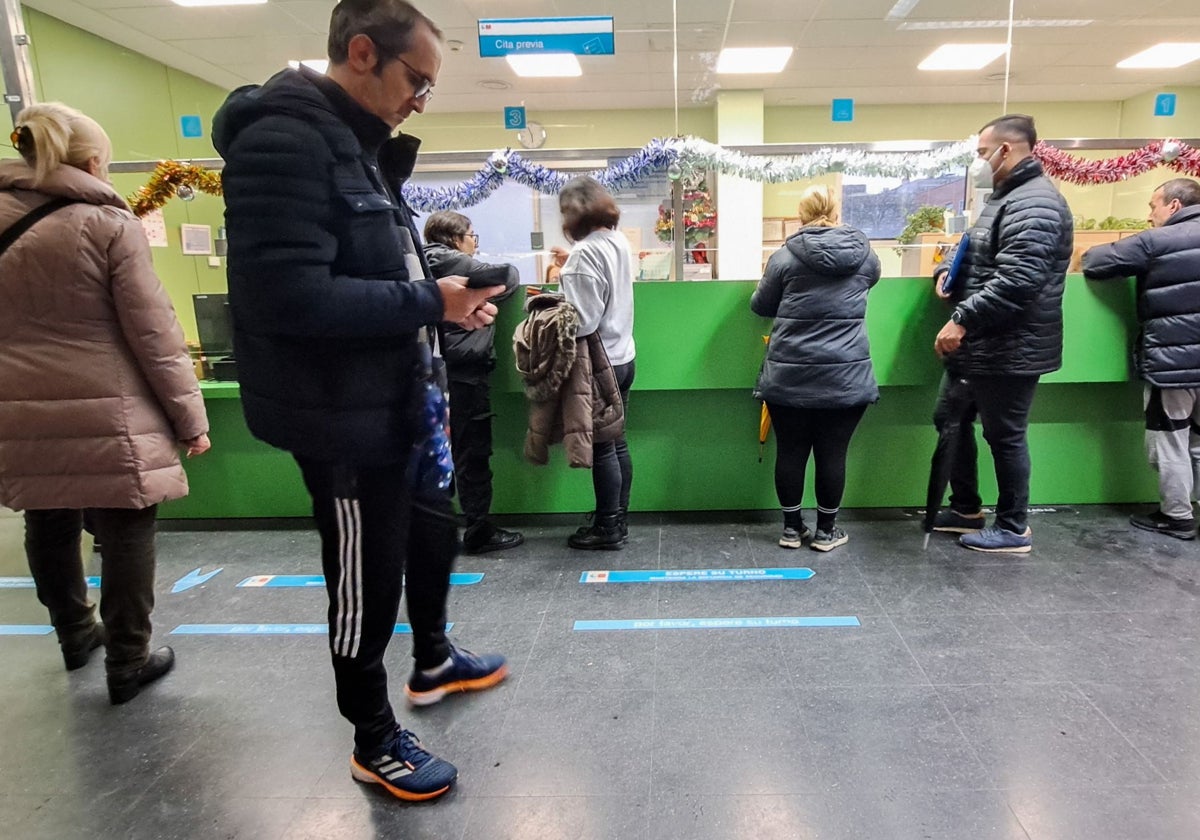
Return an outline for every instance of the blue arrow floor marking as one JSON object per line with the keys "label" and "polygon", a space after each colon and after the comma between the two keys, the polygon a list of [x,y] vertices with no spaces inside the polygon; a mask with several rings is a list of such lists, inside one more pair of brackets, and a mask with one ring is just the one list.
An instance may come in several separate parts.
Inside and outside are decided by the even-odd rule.
{"label": "blue arrow floor marking", "polygon": [[[32,589],[36,587],[32,577],[0,577],[0,589]],[[87,586],[94,589],[99,588],[100,584],[100,576],[90,576],[85,578]]]}
{"label": "blue arrow floor marking", "polygon": [[783,568],[748,568],[669,570],[598,570],[582,572],[580,583],[649,583],[672,582],[729,582],[752,581],[807,580],[815,575],[811,569],[803,567]]}
{"label": "blue arrow floor marking", "polygon": [[576,620],[572,629],[578,631],[702,629],[756,629],[830,627],[858,627],[860,623],[856,616],[818,616],[814,617],[770,617],[714,618],[643,619],[621,620]]}
{"label": "blue arrow floor marking", "polygon": [[[237,587],[258,588],[304,588],[323,587],[325,583],[324,575],[255,575],[247,578],[238,583]],[[450,585],[471,585],[476,584],[483,580],[485,573],[452,573],[450,577]]]}
{"label": "blue arrow floor marking", "polygon": [[54,632],[52,625],[0,625],[0,635],[48,635]]}
{"label": "blue arrow floor marking", "polygon": [[[167,635],[326,635],[328,631],[328,624],[279,624],[244,623],[240,624],[181,624],[174,629]],[[397,623],[394,628],[394,634],[411,634],[413,628],[408,624]],[[453,626],[453,622],[448,622],[446,626],[447,633]]]}
{"label": "blue arrow floor marking", "polygon": [[174,584],[171,590],[173,594],[188,590],[205,582],[221,572],[222,568],[206,573],[201,574],[201,569],[198,567],[181,578]]}

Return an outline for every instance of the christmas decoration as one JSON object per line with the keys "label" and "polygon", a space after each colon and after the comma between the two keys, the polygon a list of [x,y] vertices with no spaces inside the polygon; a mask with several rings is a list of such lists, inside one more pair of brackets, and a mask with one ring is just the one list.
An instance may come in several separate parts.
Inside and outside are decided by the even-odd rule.
{"label": "christmas decoration", "polygon": [[1200,150],[1178,140],[1169,139],[1151,143],[1120,156],[1101,160],[1089,160],[1068,154],[1041,141],[1034,147],[1034,154],[1043,164],[1048,176],[1071,183],[1092,185],[1113,183],[1146,173],[1159,166],[1166,166],[1182,174],[1200,177]]}
{"label": "christmas decoration", "polygon": [[1160,153],[1164,161],[1168,163],[1172,162],[1178,158],[1182,151],[1181,144],[1177,141],[1169,139],[1163,142]]}
{"label": "christmas decoration", "polygon": [[195,189],[213,196],[221,196],[223,191],[219,172],[195,165],[168,160],[158,164],[148,183],[126,198],[135,216],[142,216],[165,205],[176,194],[185,201],[195,197]]}
{"label": "christmas decoration", "polygon": [[[683,195],[684,240],[690,261],[700,263],[707,262],[707,240],[715,232],[717,216],[712,199],[705,182],[702,180],[693,188],[686,189]],[[674,234],[674,225],[673,212],[667,201],[660,205],[658,219],[655,225],[655,233],[662,242],[671,242]]]}

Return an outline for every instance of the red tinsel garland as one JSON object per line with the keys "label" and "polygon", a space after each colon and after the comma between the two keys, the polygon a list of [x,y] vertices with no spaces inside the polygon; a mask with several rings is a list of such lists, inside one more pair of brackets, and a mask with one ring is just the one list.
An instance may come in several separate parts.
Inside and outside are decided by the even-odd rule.
{"label": "red tinsel garland", "polygon": [[[1092,185],[1113,183],[1146,173],[1159,166],[1165,166],[1185,175],[1200,177],[1200,149],[1177,140],[1168,139],[1154,142],[1121,156],[1102,160],[1090,160],[1071,155],[1040,140],[1032,152],[1042,163],[1047,175],[1054,178],[1076,184]],[[1169,143],[1173,145],[1172,152],[1179,151],[1173,156],[1163,157],[1163,146]]]}

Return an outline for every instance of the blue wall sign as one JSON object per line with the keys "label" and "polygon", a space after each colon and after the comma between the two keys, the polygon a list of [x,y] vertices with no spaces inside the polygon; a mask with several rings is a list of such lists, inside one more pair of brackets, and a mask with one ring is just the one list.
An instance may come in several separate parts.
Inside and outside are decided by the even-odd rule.
{"label": "blue wall sign", "polygon": [[701,629],[764,629],[806,627],[856,627],[861,625],[855,616],[818,616],[814,617],[768,617],[652,619],[575,621],[573,629],[577,631]]}
{"label": "blue wall sign", "polygon": [[834,99],[832,102],[832,113],[831,118],[833,122],[852,122],[854,118],[854,99]]}
{"label": "blue wall sign", "polygon": [[1176,103],[1177,96],[1173,93],[1165,93],[1156,95],[1154,110],[1154,116],[1171,117],[1175,115]]}
{"label": "blue wall sign", "polygon": [[504,108],[504,125],[505,129],[514,130],[526,129],[526,109],[522,106],[510,106]]}
{"label": "blue wall sign", "polygon": [[807,580],[815,575],[811,569],[801,567],[788,568],[747,568],[680,570],[599,570],[582,572],[580,583],[652,583],[675,582],[709,582]]}
{"label": "blue wall sign", "polygon": [[180,117],[181,135],[186,138],[199,138],[203,136],[203,126],[199,115],[185,115]]}
{"label": "blue wall sign", "polygon": [[501,57],[512,54],[571,53],[578,55],[614,55],[613,17],[588,17],[482,19],[478,21],[479,48],[481,57]]}

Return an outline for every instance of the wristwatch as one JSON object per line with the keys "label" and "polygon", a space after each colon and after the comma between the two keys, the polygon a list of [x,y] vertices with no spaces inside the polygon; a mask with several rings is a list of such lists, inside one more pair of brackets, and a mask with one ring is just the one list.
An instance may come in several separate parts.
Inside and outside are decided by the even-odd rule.
{"label": "wristwatch", "polygon": [[950,316],[950,320],[954,323],[961,326],[962,322],[962,315],[961,310],[955,309]]}

